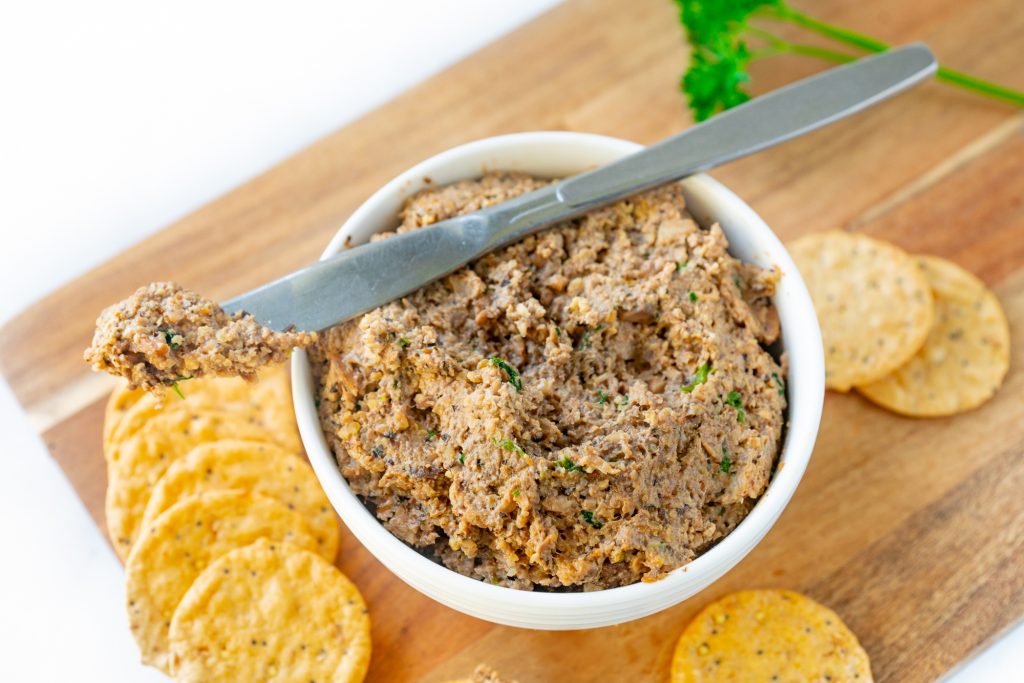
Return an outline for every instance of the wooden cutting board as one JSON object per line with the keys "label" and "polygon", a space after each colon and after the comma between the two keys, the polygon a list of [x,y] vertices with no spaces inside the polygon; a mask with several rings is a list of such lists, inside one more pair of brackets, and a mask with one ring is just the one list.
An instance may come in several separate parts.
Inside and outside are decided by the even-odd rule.
{"label": "wooden cutting board", "polygon": [[[1010,319],[1013,340],[1011,373],[997,398],[976,411],[950,419],[914,420],[890,415],[854,395],[828,394],[817,448],[801,487],[771,533],[740,565],[710,589],[677,607],[638,622],[593,631],[544,633],[494,626],[439,606],[396,580],[346,532],[340,565],[358,584],[372,608],[374,647],[370,681],[440,681],[466,674],[482,660],[523,681],[661,680],[667,676],[670,651],[685,622],[704,604],[729,590],[776,585],[802,591],[835,608],[861,637],[880,681],[928,681],[955,666],[1024,616],[1024,283],[1024,116],[1020,111],[937,84],[928,84],[848,121],[714,173],[750,203],[784,239],[835,226],[886,238],[912,251],[939,254],[968,267],[995,289]],[[649,143],[690,125],[677,82],[687,56],[669,0],[571,0],[62,288],[9,323],[0,333],[0,369],[101,528],[105,479],[99,434],[108,379],[90,374],[81,359],[98,310],[149,281],[168,278],[223,299],[313,260],[349,213],[381,184],[412,164],[448,147],[487,135],[525,130],[566,129],[610,134]],[[823,18],[868,31],[895,43],[925,39],[944,62],[1024,89],[1024,9],[1019,0],[906,0],[823,0],[805,4]],[[823,67],[805,58],[777,57],[754,66],[755,89],[766,91]]]}

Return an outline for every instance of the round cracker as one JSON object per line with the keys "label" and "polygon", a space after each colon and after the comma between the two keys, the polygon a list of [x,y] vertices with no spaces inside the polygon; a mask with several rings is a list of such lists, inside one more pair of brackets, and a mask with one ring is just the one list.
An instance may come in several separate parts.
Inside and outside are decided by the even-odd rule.
{"label": "round cracker", "polygon": [[933,305],[927,281],[913,259],[897,247],[862,235],[835,230],[803,236],[789,245],[789,250],[810,292],[820,324],[825,353],[826,387],[842,391],[880,379],[907,361],[924,343],[933,319]]}
{"label": "round cracker", "polygon": [[258,382],[251,382],[233,377],[205,377],[184,381],[178,384],[184,399],[170,391],[160,395],[146,392],[129,406],[111,429],[108,443],[128,439],[156,415],[179,411],[195,414],[215,410],[238,414],[267,431],[275,442],[287,449],[298,452],[302,448],[292,405],[287,363],[267,368],[260,372]]}
{"label": "round cracker", "polygon": [[834,612],[805,596],[785,590],[754,590],[730,594],[708,605],[685,629],[678,642],[673,658],[671,683],[701,683],[726,680],[745,681],[797,680],[806,681],[853,681],[869,683],[872,679],[868,657],[854,635]]}
{"label": "round cracker", "polygon": [[148,501],[143,519],[143,528],[147,528],[158,516],[178,501],[201,492],[222,489],[240,489],[273,498],[304,516],[316,538],[320,553],[333,562],[339,542],[339,530],[337,518],[313,471],[305,460],[275,445],[250,441],[224,440],[200,445],[191,450],[186,456],[173,463],[157,483]]}
{"label": "round cracker", "polygon": [[130,389],[126,381],[120,380],[110,395],[106,405],[103,429],[103,443],[104,455],[109,457],[109,445],[112,435],[116,431],[122,420],[134,404],[147,393],[141,389]]}
{"label": "round cracker", "polygon": [[243,439],[255,441],[271,441],[270,434],[238,415],[216,411],[208,411],[197,415],[180,412],[165,413],[154,417],[134,435],[122,442],[112,441],[108,465],[108,482],[105,505],[107,527],[116,552],[122,559],[126,558],[138,533],[152,489],[170,465],[200,444],[227,439]]}
{"label": "round cracker", "polygon": [[996,393],[1009,369],[1010,351],[1009,326],[1004,312],[994,294],[975,276],[953,263],[937,257],[919,256],[918,262],[930,285],[935,303],[935,321],[923,346],[908,362],[880,380],[857,388],[860,393],[883,407],[908,416],[931,417],[955,414],[980,406]]}
{"label": "round cracker", "polygon": [[363,680],[369,664],[371,646],[369,620],[365,604],[357,588],[336,568],[316,554],[288,545],[261,540],[249,546],[229,552],[210,565],[195,581],[174,613],[170,629],[171,668],[178,682],[256,681],[281,680],[326,683],[357,683]]}
{"label": "round cracker", "polygon": [[250,544],[263,537],[278,542],[288,541],[308,550],[319,552],[312,531],[302,516],[274,499],[239,490],[203,492],[176,503],[145,528],[126,562],[127,605],[131,630],[139,646],[143,662],[169,673],[168,632],[174,610],[194,581],[211,562],[227,552]]}

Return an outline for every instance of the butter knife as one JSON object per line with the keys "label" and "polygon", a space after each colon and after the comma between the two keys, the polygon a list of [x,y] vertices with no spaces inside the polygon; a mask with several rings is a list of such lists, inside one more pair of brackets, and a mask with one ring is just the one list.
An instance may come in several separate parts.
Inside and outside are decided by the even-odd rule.
{"label": "butter knife", "polygon": [[228,313],[245,310],[270,329],[320,331],[408,294],[496,248],[509,244],[551,225],[640,192],[705,171],[817,129],[862,110],[924,80],[937,70],[936,58],[924,44],[913,44],[854,61],[765,94],[634,154],[591,171],[576,175],[500,204],[384,240],[349,249],[255,289],[223,304]]}

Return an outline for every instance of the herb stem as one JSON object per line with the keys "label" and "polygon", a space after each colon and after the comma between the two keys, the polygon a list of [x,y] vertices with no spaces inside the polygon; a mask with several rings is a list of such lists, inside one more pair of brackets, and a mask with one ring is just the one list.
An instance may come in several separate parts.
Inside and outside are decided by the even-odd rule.
{"label": "herb stem", "polygon": [[[871,52],[882,52],[890,48],[889,44],[864,34],[818,20],[794,9],[783,3],[764,12],[765,16],[792,23],[849,45]],[[956,70],[940,66],[936,76],[938,80],[997,99],[1005,101],[1020,107],[1024,107],[1024,91],[1020,91]],[[801,50],[798,54],[811,54]],[[822,54],[812,55],[827,58]],[[837,56],[842,53],[832,53]]]}
{"label": "herb stem", "polygon": [[856,60],[857,56],[817,46],[793,43],[762,29],[750,26],[747,31],[769,43],[770,47],[766,50],[753,53],[753,57],[771,56],[788,53],[817,58],[836,63],[845,63]]}
{"label": "herb stem", "polygon": [[789,22],[842,42],[870,51],[879,52],[888,49],[889,45],[879,40],[864,34],[821,21],[796,10],[781,1],[779,4],[765,12],[766,16]]}

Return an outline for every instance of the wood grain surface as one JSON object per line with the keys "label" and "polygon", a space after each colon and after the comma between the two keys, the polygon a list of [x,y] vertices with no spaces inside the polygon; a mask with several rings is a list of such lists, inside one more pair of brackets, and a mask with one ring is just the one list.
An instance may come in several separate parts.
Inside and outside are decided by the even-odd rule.
{"label": "wood grain surface", "polygon": [[[400,583],[346,532],[340,565],[361,588],[371,608],[375,647],[369,681],[441,681],[464,675],[482,660],[523,681],[665,680],[673,642],[688,619],[712,598],[739,588],[777,586],[803,591],[837,609],[863,641],[879,681],[930,681],[961,662],[1024,615],[1024,371],[1024,114],[933,82],[847,121],[714,173],[751,204],[785,240],[810,231],[840,227],[886,238],[912,251],[939,254],[970,268],[995,290],[1008,314],[1013,342],[1010,374],[996,399],[964,416],[923,421],[891,416],[855,395],[828,394],[817,448],[796,496],[766,539],[723,580],[684,604],[638,622],[593,631],[545,633],[498,627],[443,608]],[[571,0],[55,292],[0,330],[0,368],[96,521],[101,524],[105,478],[100,442],[102,403],[111,383],[89,372],[81,359],[98,310],[149,281],[169,278],[215,297],[225,298],[313,260],[349,213],[387,179],[433,153],[482,136],[523,130],[566,129],[610,134],[649,143],[691,124],[676,83],[687,59],[674,8],[668,0]],[[822,0],[812,5],[815,15],[875,34],[891,43],[925,40],[945,63],[1024,89],[1024,7],[1019,0]],[[778,57],[754,65],[756,91],[765,91],[824,67],[806,58]]]}

